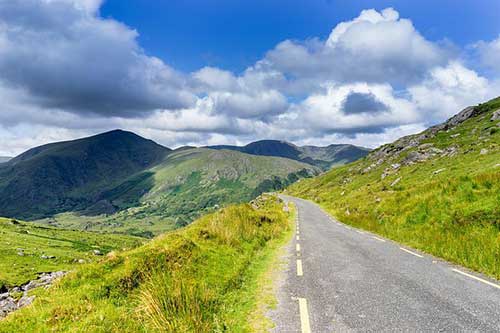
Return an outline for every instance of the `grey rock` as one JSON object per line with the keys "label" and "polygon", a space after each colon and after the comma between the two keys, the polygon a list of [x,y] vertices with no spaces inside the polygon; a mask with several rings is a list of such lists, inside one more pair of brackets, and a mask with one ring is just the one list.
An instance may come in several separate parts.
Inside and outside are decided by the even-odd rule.
{"label": "grey rock", "polygon": [[0,301],[0,318],[2,318],[6,316],[11,312],[15,311],[18,307],[15,301],[12,297],[9,297],[5,299]]}
{"label": "grey rock", "polygon": [[440,173],[444,171],[446,168],[442,168],[437,170],[436,170],[432,173],[435,175]]}
{"label": "grey rock", "polygon": [[42,285],[36,280],[33,280],[26,284],[27,285],[22,286],[22,290],[24,291],[28,291],[40,286]]}
{"label": "grey rock", "polygon": [[448,156],[446,157],[451,157],[457,155],[459,151],[457,146],[451,146],[449,147],[448,147],[442,152],[441,156],[443,157]]}
{"label": "grey rock", "polygon": [[488,149],[483,148],[482,150],[481,148],[480,155],[483,155],[488,154],[489,150],[488,152]]}
{"label": "grey rock", "polygon": [[103,253],[99,250],[95,249],[94,251],[93,249],[93,254],[97,256],[103,255],[101,254]]}
{"label": "grey rock", "polygon": [[461,135],[459,134],[461,133],[457,133],[449,136],[452,138],[455,138]]}
{"label": "grey rock", "polygon": [[500,109],[499,109],[495,111],[494,111],[490,120],[493,121],[495,121],[500,120]]}
{"label": "grey rock", "polygon": [[44,259],[55,259],[55,256],[51,255],[43,255],[39,258]]}
{"label": "grey rock", "polygon": [[425,143],[427,144],[423,144],[418,147],[421,150],[423,150],[433,147],[433,143]]}
{"label": "grey rock", "polygon": [[399,177],[393,181],[390,185],[392,187],[393,187],[401,181],[401,177]]}
{"label": "grey rock", "polygon": [[428,153],[416,151],[412,151],[403,159],[402,163],[405,165],[410,165],[418,162],[422,162],[425,161],[430,158],[431,155]]}
{"label": "grey rock", "polygon": [[35,296],[24,296],[18,301],[17,306],[19,308],[32,304],[35,298]]}

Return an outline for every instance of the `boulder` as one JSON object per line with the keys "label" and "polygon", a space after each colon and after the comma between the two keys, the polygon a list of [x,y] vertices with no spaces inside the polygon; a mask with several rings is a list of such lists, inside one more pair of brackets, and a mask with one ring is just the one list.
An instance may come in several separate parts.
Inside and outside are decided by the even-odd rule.
{"label": "boulder", "polygon": [[34,301],[35,297],[36,296],[24,296],[18,301],[17,306],[19,308],[29,305]]}
{"label": "boulder", "polygon": [[6,316],[11,312],[15,311],[18,308],[16,303],[14,299],[12,297],[8,297],[0,301],[0,318],[2,318]]}
{"label": "boulder", "polygon": [[495,111],[494,111],[490,120],[493,121],[495,121],[500,120],[500,109],[499,109]]}

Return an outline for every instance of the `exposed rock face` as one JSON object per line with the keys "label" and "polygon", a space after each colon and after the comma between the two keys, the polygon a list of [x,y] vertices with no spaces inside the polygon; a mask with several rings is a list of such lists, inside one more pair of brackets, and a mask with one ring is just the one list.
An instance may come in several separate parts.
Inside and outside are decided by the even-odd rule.
{"label": "exposed rock face", "polygon": [[[15,287],[11,289],[4,293],[0,294],[0,318],[4,318],[6,316],[10,313],[30,304],[35,300],[35,296],[29,296],[28,291],[42,286],[47,287],[55,281],[56,279],[61,277],[67,273],[59,270],[58,272],[46,273],[42,273],[37,280],[33,280],[20,287]],[[21,293],[22,295],[19,299],[15,295]]]}
{"label": "exposed rock face", "polygon": [[[374,151],[368,155],[369,160],[378,161],[370,166],[362,172],[364,173],[370,171],[385,161],[398,157],[401,153],[413,148],[419,147],[417,151],[409,153],[402,163],[404,165],[412,164],[424,161],[436,156],[455,156],[458,152],[458,148],[454,146],[447,147],[445,150],[437,149],[430,143],[421,144],[422,141],[435,137],[438,132],[450,130],[470,118],[478,115],[482,112],[480,108],[474,107],[467,107],[459,113],[441,124],[434,126],[419,134],[403,137],[391,144],[385,145]],[[494,113],[494,118],[500,119],[500,109]],[[454,138],[459,136],[459,133],[450,135]]]}
{"label": "exposed rock face", "polygon": [[500,109],[499,109],[495,111],[492,116],[490,120],[493,121],[495,121],[500,120]]}

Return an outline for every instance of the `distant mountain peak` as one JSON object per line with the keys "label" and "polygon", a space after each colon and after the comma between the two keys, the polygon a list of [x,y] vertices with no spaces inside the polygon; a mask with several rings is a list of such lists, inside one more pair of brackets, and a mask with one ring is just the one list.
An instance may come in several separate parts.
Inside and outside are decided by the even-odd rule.
{"label": "distant mountain peak", "polygon": [[220,145],[207,147],[213,149],[223,149],[234,150],[254,155],[283,157],[307,163],[318,167],[324,170],[331,168],[334,165],[344,164],[358,159],[367,155],[370,149],[347,144],[334,144],[324,147],[308,145],[304,146],[298,146],[292,143],[281,140],[266,139],[252,142],[244,146]]}

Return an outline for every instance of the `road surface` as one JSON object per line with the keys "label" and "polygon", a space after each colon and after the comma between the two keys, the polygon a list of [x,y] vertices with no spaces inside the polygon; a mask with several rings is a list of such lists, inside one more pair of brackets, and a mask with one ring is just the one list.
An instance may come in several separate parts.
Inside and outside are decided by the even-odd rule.
{"label": "road surface", "polygon": [[477,274],[364,231],[347,226],[331,218],[316,205],[308,201],[283,195],[284,200],[295,202],[298,212],[297,230],[288,250],[288,264],[278,292],[279,307],[270,314],[276,325],[275,332],[340,332],[359,331],[368,332],[392,331],[419,332],[458,331],[500,332],[500,287],[499,282]]}

